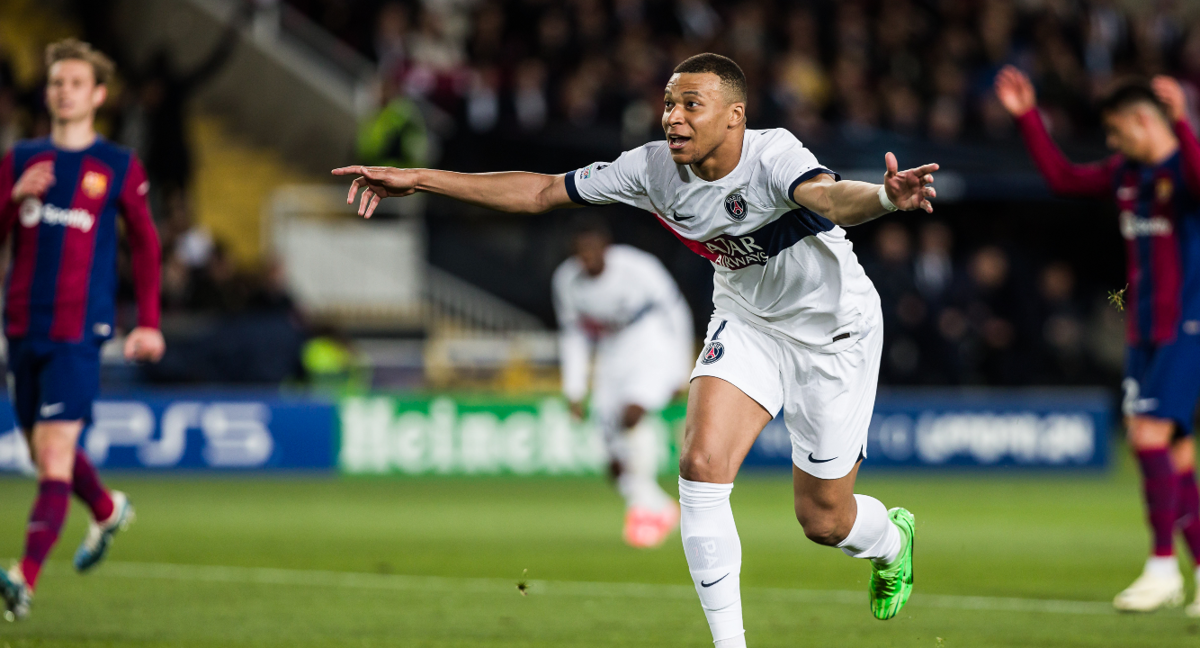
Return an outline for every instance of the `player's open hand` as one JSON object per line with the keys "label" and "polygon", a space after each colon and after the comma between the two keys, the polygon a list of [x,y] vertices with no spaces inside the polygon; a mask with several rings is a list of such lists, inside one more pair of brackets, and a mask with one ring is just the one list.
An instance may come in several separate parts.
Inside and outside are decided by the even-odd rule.
{"label": "player's open hand", "polygon": [[407,196],[415,193],[418,180],[416,171],[412,169],[404,169],[389,167],[355,165],[333,169],[331,173],[338,176],[351,175],[357,176],[353,181],[347,197],[347,204],[353,204],[360,189],[365,189],[362,193],[357,214],[366,218],[370,218],[382,198]]}
{"label": "player's open hand", "polygon": [[126,338],[124,346],[124,356],[131,361],[141,361],[158,362],[162,357],[165,351],[165,341],[160,330],[147,327],[137,327],[132,330]]}
{"label": "player's open hand", "polygon": [[1151,85],[1158,98],[1165,106],[1172,121],[1185,120],[1187,107],[1186,96],[1180,83],[1174,78],[1164,75],[1160,75],[1153,78]]}
{"label": "player's open hand", "polygon": [[936,163],[923,165],[917,168],[899,171],[897,157],[889,151],[885,156],[886,172],[884,178],[884,186],[888,197],[897,208],[904,210],[922,209],[930,213],[934,210],[929,200],[936,197],[935,189],[929,186],[934,180],[932,173],[940,168]]}
{"label": "player's open hand", "polygon": [[996,77],[994,86],[997,97],[1006,110],[1014,117],[1019,117],[1036,107],[1036,95],[1033,85],[1027,76],[1015,67],[1007,64],[1000,71]]}
{"label": "player's open hand", "polygon": [[55,182],[53,161],[47,160],[29,166],[22,174],[13,187],[11,197],[13,201],[19,203],[29,198],[39,197],[45,194]]}

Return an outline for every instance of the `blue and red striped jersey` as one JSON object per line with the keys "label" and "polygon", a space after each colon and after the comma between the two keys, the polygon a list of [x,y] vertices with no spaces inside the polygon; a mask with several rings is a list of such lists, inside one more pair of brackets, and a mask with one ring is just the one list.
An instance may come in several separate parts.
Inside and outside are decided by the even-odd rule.
{"label": "blue and red striped jersey", "polygon": [[1160,344],[1174,341],[1182,324],[1200,331],[1200,195],[1190,190],[1180,154],[1176,153],[1163,163],[1153,166],[1125,162],[1117,167],[1113,178],[1122,236],[1126,240],[1128,288],[1127,296],[1127,341],[1131,344],[1147,343]]}
{"label": "blue and red striped jersey", "polygon": [[1017,119],[1033,158],[1052,190],[1058,193],[1099,198],[1114,198],[1118,207],[1120,232],[1126,241],[1128,286],[1126,319],[1127,341],[1130,345],[1168,343],[1175,340],[1182,326],[1192,335],[1200,331],[1200,145],[1189,125],[1181,121],[1172,126],[1181,146],[1173,155],[1156,165],[1137,163],[1117,154],[1097,163],[1078,165],[1068,162],[1046,132],[1040,117],[1035,109]]}
{"label": "blue and red striped jersey", "polygon": [[[122,220],[131,255],[137,301],[139,326],[158,328],[159,321],[160,252],[158,238],[147,203],[148,182],[141,163],[133,152],[100,138],[86,149],[74,151],[56,148],[49,138],[20,141],[0,163],[0,237],[12,237],[11,261],[5,282],[4,329],[6,336],[74,342],[109,338],[113,332],[118,275],[118,219]],[[17,205],[11,198],[14,185],[29,166],[44,161],[52,162],[55,182],[41,198],[29,198]]]}

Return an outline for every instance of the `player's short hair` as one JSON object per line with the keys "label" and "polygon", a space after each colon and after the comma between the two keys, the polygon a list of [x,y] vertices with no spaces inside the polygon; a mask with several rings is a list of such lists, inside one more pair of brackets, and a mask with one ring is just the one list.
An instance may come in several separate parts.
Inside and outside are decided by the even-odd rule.
{"label": "player's short hair", "polygon": [[586,213],[576,217],[571,224],[571,239],[574,240],[587,236],[594,236],[612,241],[612,232],[607,222],[602,216],[592,213]]}
{"label": "player's short hair", "polygon": [[723,87],[728,91],[735,101],[742,102],[747,101],[747,83],[745,74],[735,61],[727,57],[713,53],[701,53],[687,59],[675,67],[674,72],[679,74],[688,73],[711,73],[717,75]]}
{"label": "player's short hair", "polygon": [[1138,104],[1148,104],[1155,108],[1165,119],[1168,114],[1166,107],[1160,101],[1147,81],[1140,79],[1126,79],[1115,84],[1101,99],[1098,107],[1102,115],[1119,112]]}
{"label": "player's short hair", "polygon": [[110,80],[115,72],[115,65],[110,58],[87,43],[74,38],[68,38],[48,45],[45,51],[45,63],[47,70],[55,63],[66,60],[79,60],[89,63],[93,70],[96,85],[104,85]]}

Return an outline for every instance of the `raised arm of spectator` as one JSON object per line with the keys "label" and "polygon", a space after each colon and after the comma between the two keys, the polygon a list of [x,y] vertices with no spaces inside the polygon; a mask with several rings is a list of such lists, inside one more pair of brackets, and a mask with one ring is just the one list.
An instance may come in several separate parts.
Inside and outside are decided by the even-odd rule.
{"label": "raised arm of spectator", "polygon": [[1185,179],[1193,195],[1200,197],[1200,144],[1187,119],[1187,110],[1186,95],[1177,80],[1166,76],[1158,76],[1153,79],[1152,84],[1154,91],[1167,109],[1179,145]]}
{"label": "raised arm of spectator", "polygon": [[242,24],[254,13],[254,2],[243,1],[235,10],[219,39],[210,52],[201,62],[179,78],[180,86],[187,91],[194,89],[205,82],[219,71],[231,57],[239,40],[239,30]]}
{"label": "raised arm of spectator", "polygon": [[509,172],[468,174],[429,169],[403,169],[388,167],[349,166],[332,170],[333,175],[355,175],[346,202],[352,205],[359,190],[363,189],[358,211],[359,215],[370,218],[382,198],[407,196],[417,192],[424,192],[442,195],[464,202],[505,212],[534,214],[562,208],[579,206],[568,195],[563,176],[521,172]]}
{"label": "raised arm of spectator", "polygon": [[1113,172],[1120,159],[1116,155],[1100,162],[1088,164],[1074,164],[1068,160],[1047,132],[1037,109],[1035,92],[1032,84],[1024,74],[1012,66],[1005,66],[996,77],[995,91],[1002,104],[1015,119],[1024,141],[1035,163],[1051,190],[1056,193],[1084,197],[1111,197]]}
{"label": "raised arm of spectator", "polygon": [[160,300],[161,254],[159,240],[147,202],[149,184],[143,167],[136,157],[132,157],[119,198],[119,205],[130,250],[131,262],[137,305],[137,326],[127,338],[125,353],[129,359],[158,361],[161,357],[165,348],[159,328],[160,318]]}

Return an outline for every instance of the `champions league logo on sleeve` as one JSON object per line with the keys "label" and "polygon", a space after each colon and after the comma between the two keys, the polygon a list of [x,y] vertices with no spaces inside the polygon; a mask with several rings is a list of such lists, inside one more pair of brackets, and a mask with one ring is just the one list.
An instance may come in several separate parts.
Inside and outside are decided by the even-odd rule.
{"label": "champions league logo on sleeve", "polygon": [[701,363],[707,365],[712,364],[719,360],[723,357],[723,344],[714,340],[706,346],[701,356]]}
{"label": "champions league logo on sleeve", "polygon": [[724,206],[728,216],[733,220],[739,222],[745,220],[747,213],[745,200],[739,192],[734,192],[727,196],[724,202]]}
{"label": "champions league logo on sleeve", "polygon": [[598,172],[609,166],[609,163],[597,162],[586,167],[579,169],[577,173],[577,180],[584,180],[590,178],[593,174]]}

